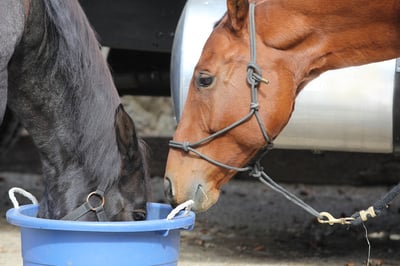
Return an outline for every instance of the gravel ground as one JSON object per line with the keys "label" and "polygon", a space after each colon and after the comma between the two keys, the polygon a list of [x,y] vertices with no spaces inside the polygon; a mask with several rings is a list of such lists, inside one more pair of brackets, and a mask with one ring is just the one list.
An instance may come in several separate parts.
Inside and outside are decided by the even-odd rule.
{"label": "gravel ground", "polygon": [[[365,231],[362,227],[350,228],[339,225],[331,226],[317,224],[314,219],[285,199],[255,181],[242,179],[232,181],[224,187],[220,200],[211,210],[197,215],[194,231],[182,231],[179,266],[228,265],[340,265],[346,266],[365,265],[368,252],[368,247],[365,236]],[[388,190],[387,186],[362,187],[344,186],[290,185],[286,185],[286,187],[318,210],[326,210],[337,216],[352,214],[355,210],[368,207],[370,203]],[[387,215],[368,222],[366,226],[371,244],[371,256],[370,265],[400,265],[400,203],[398,199],[391,206]],[[22,265],[18,228],[7,224],[3,217],[0,221],[0,265],[9,266]],[[10,207],[6,192],[10,186],[22,186],[37,195],[41,193],[40,176],[10,173],[0,173],[1,179],[0,187],[2,218],[6,209]],[[163,202],[162,179],[157,177],[153,179],[153,202]]]}

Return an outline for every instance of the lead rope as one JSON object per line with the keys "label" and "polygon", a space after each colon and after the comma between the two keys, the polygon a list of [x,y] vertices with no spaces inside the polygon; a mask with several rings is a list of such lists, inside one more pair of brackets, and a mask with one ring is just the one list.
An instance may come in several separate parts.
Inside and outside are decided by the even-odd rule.
{"label": "lead rope", "polygon": [[258,161],[250,174],[250,175],[257,178],[264,184],[271,188],[273,190],[281,194],[287,198],[287,199],[300,207],[312,215],[318,218],[322,217],[321,216],[320,212],[316,211],[314,208],[307,204],[299,198],[294,194],[290,192],[278,184],[265,173],[259,163]]}

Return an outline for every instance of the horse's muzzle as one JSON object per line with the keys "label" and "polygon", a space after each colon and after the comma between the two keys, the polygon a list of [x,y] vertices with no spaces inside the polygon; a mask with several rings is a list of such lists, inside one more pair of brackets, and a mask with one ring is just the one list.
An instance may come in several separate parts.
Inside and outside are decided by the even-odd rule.
{"label": "horse's muzzle", "polygon": [[164,190],[166,198],[173,207],[175,207],[180,204],[188,200],[193,200],[194,202],[192,210],[196,212],[201,212],[205,211],[211,207],[217,200],[219,196],[219,190],[214,190],[207,187],[201,183],[194,182],[185,187],[178,189],[174,186],[172,179],[170,177],[166,176],[164,180]]}

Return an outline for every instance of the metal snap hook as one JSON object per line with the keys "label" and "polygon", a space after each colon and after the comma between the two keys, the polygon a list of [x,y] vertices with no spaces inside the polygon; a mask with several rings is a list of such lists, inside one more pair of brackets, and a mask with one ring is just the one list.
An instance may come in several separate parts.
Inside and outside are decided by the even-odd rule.
{"label": "metal snap hook", "polygon": [[344,225],[347,224],[352,224],[350,223],[356,219],[352,217],[336,218],[334,216],[327,212],[321,212],[320,211],[319,216],[317,219],[319,223],[324,224],[328,223],[329,225],[340,224]]}

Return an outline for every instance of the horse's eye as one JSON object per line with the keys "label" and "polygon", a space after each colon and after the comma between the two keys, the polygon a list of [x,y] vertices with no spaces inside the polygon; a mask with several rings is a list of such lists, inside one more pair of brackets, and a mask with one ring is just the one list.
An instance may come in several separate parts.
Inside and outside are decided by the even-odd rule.
{"label": "horse's eye", "polygon": [[207,88],[211,86],[214,82],[215,77],[207,73],[201,72],[197,75],[196,80],[196,86],[198,89]]}

